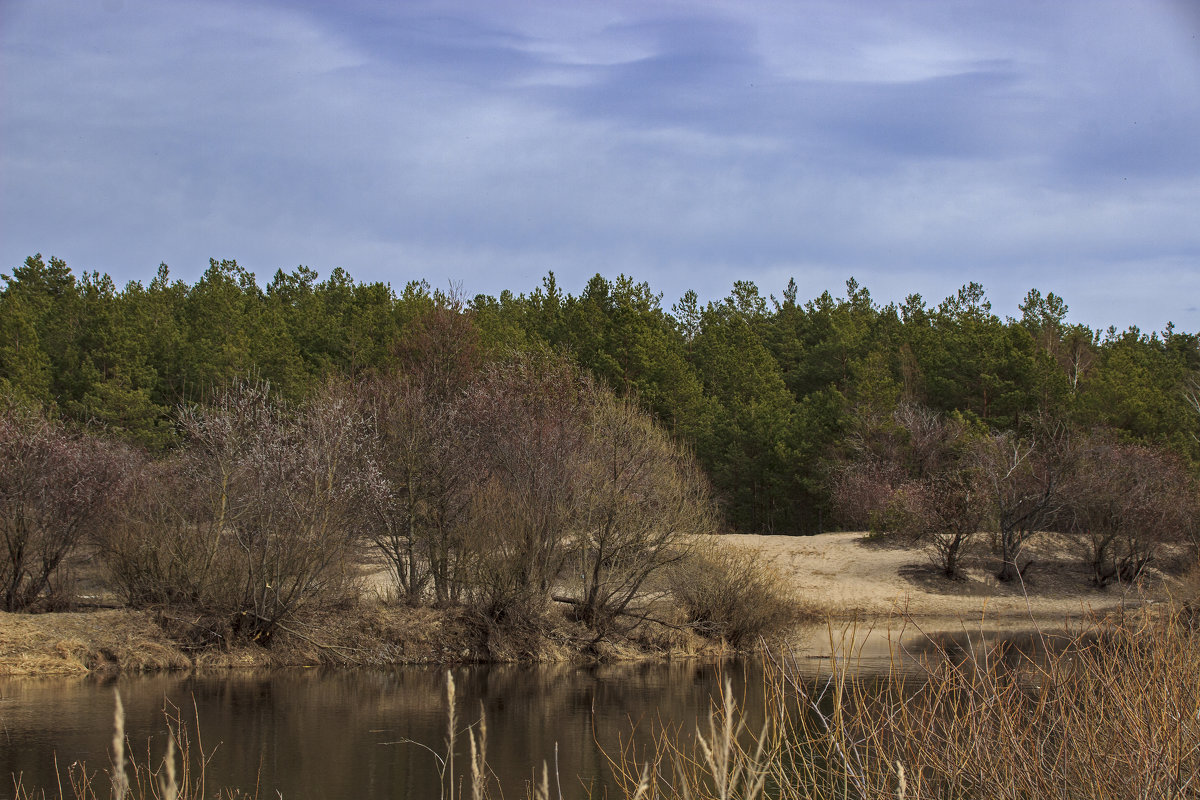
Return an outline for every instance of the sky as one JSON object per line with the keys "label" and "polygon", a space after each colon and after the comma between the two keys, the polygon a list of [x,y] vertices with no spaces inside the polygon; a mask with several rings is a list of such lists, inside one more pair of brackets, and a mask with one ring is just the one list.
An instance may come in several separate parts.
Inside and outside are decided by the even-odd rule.
{"label": "sky", "polygon": [[933,305],[969,281],[983,284],[997,314],[1012,317],[1030,287],[1064,297],[1072,320],[1095,327],[1200,330],[1200,0],[679,0],[403,0],[180,2],[169,0],[0,0],[0,273],[38,252],[127,281],[149,281],[162,261],[175,277],[194,282],[213,259],[235,259],[266,284],[276,270],[345,268],[358,281],[425,281],[467,293],[530,292],[552,270],[565,290],[578,294],[593,273],[647,280],[668,309],[688,288],[715,301],[744,279],[777,296],[794,277],[800,299],[841,293],[852,276],[884,304],[917,292]]}

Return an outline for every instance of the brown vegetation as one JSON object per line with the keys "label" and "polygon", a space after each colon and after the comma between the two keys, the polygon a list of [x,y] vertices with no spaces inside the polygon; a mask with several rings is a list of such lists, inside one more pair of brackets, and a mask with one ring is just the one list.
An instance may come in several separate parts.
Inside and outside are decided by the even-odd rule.
{"label": "brown vegetation", "polygon": [[461,601],[466,552],[458,540],[473,494],[485,473],[463,441],[471,435],[464,428],[464,390],[480,369],[475,330],[455,300],[453,307],[437,306],[421,318],[402,353],[404,369],[393,371],[360,387],[372,427],[373,460],[381,475],[384,489],[373,496],[374,514],[367,536],[391,569],[398,597],[412,605],[423,603],[429,590],[439,605]]}
{"label": "brown vegetation", "polygon": [[393,376],[370,387],[377,436],[376,457],[385,485],[372,540],[388,564],[397,595],[409,604],[466,605],[491,637],[536,636],[554,601],[566,606],[567,616],[584,624],[596,642],[645,622],[647,606],[663,593],[646,591],[653,576],[686,556],[694,537],[716,530],[716,513],[696,463],[632,400],[617,398],[558,353],[517,353],[480,368],[429,356],[443,351],[433,331],[419,352],[416,365],[408,377]]}
{"label": "brown vegetation", "polygon": [[1196,523],[1197,503],[1195,488],[1180,462],[1167,452],[1142,445],[1117,441],[1110,435],[1096,434],[1086,437],[1078,446],[1081,466],[1069,479],[1060,527],[1078,533],[1080,550],[1097,586],[1135,581],[1166,546],[1188,541]]}
{"label": "brown vegetation", "polygon": [[949,579],[961,578],[961,565],[987,514],[986,488],[977,455],[978,436],[962,419],[947,419],[919,406],[903,405],[894,413],[892,426],[876,435],[873,449],[860,442],[860,457],[843,471],[836,496],[841,507],[851,510],[865,507],[873,530],[893,534],[926,547],[937,565]]}
{"label": "brown vegetation", "polygon": [[685,621],[705,633],[725,640],[737,647],[755,646],[765,640],[774,639],[792,630],[802,617],[800,603],[795,593],[771,563],[755,550],[729,548],[710,540],[701,544],[691,556],[672,570],[669,579],[670,590],[676,598]]}
{"label": "brown vegetation", "polygon": [[[372,553],[386,564],[392,581],[385,594],[409,608],[439,607],[474,621],[483,652],[502,659],[545,657],[552,637],[595,655],[641,638],[638,627],[687,630],[751,642],[736,625],[705,618],[709,608],[668,590],[665,571],[687,557],[696,538],[716,531],[717,514],[696,463],[632,399],[619,399],[558,353],[515,353],[482,367],[444,340],[456,334],[452,325],[423,332],[410,371],[357,384],[329,383],[307,401],[289,404],[273,396],[267,385],[246,380],[214,395],[208,405],[179,412],[185,438],[177,450],[157,459],[122,449],[122,480],[110,490],[115,511],[103,517],[95,507],[70,507],[44,527],[62,536],[62,549],[46,576],[85,542],[76,532],[90,529],[89,550],[96,552],[109,588],[131,608],[154,610],[163,630],[186,648],[234,650],[247,645],[294,648],[297,641],[314,641],[327,648],[321,660],[362,664],[357,645],[342,646],[312,635],[315,618],[353,608],[361,612],[360,564]],[[475,635],[466,635],[465,654],[452,659],[480,657]],[[683,618],[673,609],[691,602]],[[100,452],[97,440],[80,440]]]}
{"label": "brown vegetation", "polygon": [[956,416],[944,417],[918,406],[900,405],[888,420],[860,420],[857,432],[850,439],[850,456],[835,475],[833,497],[842,520],[866,525],[873,533],[924,546],[947,578],[962,579],[962,563],[981,532],[991,532],[993,548],[999,560],[996,576],[1001,582],[1019,582],[1031,562],[1023,556],[1028,541],[1042,531],[1055,530],[1074,536],[1100,588],[1113,581],[1132,582],[1164,547],[1196,543],[1197,487],[1178,460],[1161,448],[1121,442],[1105,431],[1071,432],[1054,425],[1034,425],[1028,435],[988,432]]}
{"label": "brown vegetation", "polygon": [[153,612],[111,609],[79,613],[12,614],[0,612],[0,675],[77,675],[94,671],[117,670],[132,672],[189,668],[194,661],[163,633]]}
{"label": "brown vegetation", "polygon": [[217,395],[210,407],[183,413],[181,423],[189,435],[185,448],[164,462],[145,466],[126,505],[126,525],[111,531],[103,542],[115,588],[132,604],[183,607],[200,615],[194,629],[201,641],[226,642],[231,638],[268,641],[289,619],[310,608],[338,602],[354,595],[352,566],[365,515],[366,500],[376,483],[364,448],[364,421],[357,399],[335,386],[295,410],[273,401],[265,384],[243,383]]}
{"label": "brown vegetation", "polygon": [[709,498],[706,481],[691,457],[676,446],[651,418],[631,400],[606,397],[596,407],[589,428],[585,462],[580,477],[582,487],[578,525],[568,571],[578,577],[580,592],[579,617],[600,634],[612,629],[636,601],[651,577],[689,556],[694,539],[717,529],[716,513]]}
{"label": "brown vegetation", "polygon": [[990,651],[960,659],[935,651],[921,680],[856,678],[841,661],[828,678],[814,682],[797,676],[783,660],[771,660],[764,709],[766,724],[749,729],[729,690],[692,742],[665,732],[648,758],[629,751],[613,755],[628,798],[805,798],[907,798],[1061,797],[1066,798],[1193,797],[1200,768],[1200,687],[1193,674],[1200,657],[1200,637],[1194,617],[1177,609],[1152,616],[1142,615],[1082,630],[1065,644],[1043,641],[1040,654]]}
{"label": "brown vegetation", "polygon": [[1001,563],[997,576],[1003,582],[1019,580],[1026,566],[1019,563],[1024,545],[1029,538],[1048,528],[1059,512],[1063,501],[1062,484],[1070,470],[1077,465],[1067,432],[1056,427],[1023,438],[1011,432],[993,434],[985,439],[980,450],[980,463],[989,492],[991,511]]}
{"label": "brown vegetation", "polygon": [[67,430],[63,425],[23,409],[5,405],[0,397],[0,581],[0,607],[8,612],[52,608],[68,602],[60,568],[88,534],[109,526],[113,487],[120,476],[124,450],[87,434]]}

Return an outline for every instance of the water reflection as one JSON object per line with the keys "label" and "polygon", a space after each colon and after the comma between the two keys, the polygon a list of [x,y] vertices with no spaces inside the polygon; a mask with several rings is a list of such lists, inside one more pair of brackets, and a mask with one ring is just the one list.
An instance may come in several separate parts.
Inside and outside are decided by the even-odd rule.
{"label": "water reflection", "polygon": [[[9,679],[0,681],[0,775],[23,774],[25,786],[56,786],[53,765],[85,760],[94,770],[108,767],[113,715],[112,687],[120,688],[126,710],[126,733],[138,756],[145,759],[147,742],[156,762],[165,748],[164,702],[177,705],[186,721],[198,720],[205,748],[210,752],[209,786],[264,787],[262,797],[307,798],[436,798],[439,794],[438,762],[422,744],[440,753],[445,750],[444,669],[412,667],[387,671],[288,670],[269,674],[167,675],[112,679]],[[488,759],[504,797],[519,798],[544,760],[562,776],[564,798],[602,796],[609,780],[605,752],[614,753],[633,732],[635,747],[646,747],[654,730],[668,725],[689,737],[727,677],[742,707],[762,709],[762,667],[755,661],[719,665],[693,663],[600,665],[587,667],[502,665],[454,669],[460,730],[477,720],[482,706],[488,721]],[[1012,632],[969,633],[961,629],[889,631],[848,626],[830,631],[820,626],[804,633],[787,660],[798,672],[817,677],[846,657],[857,673],[919,672],[921,660],[939,652],[965,652]],[[0,798],[12,796],[11,781],[0,782]],[[465,735],[455,756],[465,766]]]}
{"label": "water reflection", "polygon": [[[85,760],[94,768],[108,767],[113,711],[112,686],[120,689],[126,707],[126,736],[136,745],[147,741],[157,760],[165,747],[164,700],[180,707],[186,720],[198,719],[206,749],[214,750],[208,771],[210,782],[247,788],[258,784],[291,799],[336,797],[427,798],[439,796],[438,764],[432,754],[415,742],[443,752],[446,733],[442,669],[414,667],[385,672],[302,670],[269,674],[124,678],[113,681],[11,679],[0,682],[0,775],[23,774],[26,786],[54,787],[53,764]],[[506,797],[523,797],[525,784],[545,759],[553,770],[556,754],[565,797],[584,797],[605,785],[606,763],[602,750],[614,751],[635,724],[645,735],[658,723],[677,724],[691,731],[726,673],[739,688],[753,683],[754,665],[644,664],[579,668],[560,666],[497,666],[454,669],[461,726],[477,721],[482,706],[488,716],[488,760]],[[460,741],[459,758],[465,757],[465,741]]]}

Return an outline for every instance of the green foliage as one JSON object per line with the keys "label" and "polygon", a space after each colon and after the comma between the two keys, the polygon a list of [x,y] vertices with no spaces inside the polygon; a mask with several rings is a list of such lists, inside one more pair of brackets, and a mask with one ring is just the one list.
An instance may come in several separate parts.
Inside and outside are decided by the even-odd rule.
{"label": "green foliage", "polygon": [[833,468],[846,457],[847,437],[884,424],[901,403],[916,403],[997,431],[1027,436],[1051,420],[1085,428],[1104,426],[1126,440],[1170,448],[1195,472],[1200,463],[1200,340],[1192,333],[1099,332],[1070,322],[1064,298],[1032,289],[1018,308],[1019,318],[1000,319],[980,285],[971,283],[932,307],[919,294],[883,308],[852,278],[841,298],[826,292],[806,303],[793,280],[776,300],[748,281],[737,281],[726,298],[706,304],[689,291],[667,311],[649,285],[627,276],[591,278],[576,296],[565,291],[551,272],[533,292],[463,299],[412,281],[397,292],[385,283],[358,283],[341,268],[323,278],[307,267],[277,272],[264,288],[237,261],[213,261],[194,285],[172,279],[165,264],[149,283],[115,287],[108,276],[86,272],[77,278],[62,260],[34,255],[4,277],[0,297],[0,395],[105,429],[114,436],[158,451],[178,444],[175,409],[197,403],[248,375],[269,382],[279,398],[300,403],[330,376],[382,376],[405,370],[427,317],[441,307],[469,317],[479,356],[485,362],[539,346],[566,353],[596,380],[651,412],[668,433],[694,451],[719,494],[727,520],[738,530],[810,533],[827,526]]}

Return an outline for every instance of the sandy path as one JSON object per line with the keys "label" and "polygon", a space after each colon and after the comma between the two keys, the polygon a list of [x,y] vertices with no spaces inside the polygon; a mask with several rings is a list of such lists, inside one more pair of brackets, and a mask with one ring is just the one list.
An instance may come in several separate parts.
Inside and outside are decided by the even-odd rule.
{"label": "sandy path", "polygon": [[939,575],[921,549],[882,546],[868,541],[862,533],[833,533],[810,536],[727,535],[721,540],[732,547],[755,549],[792,583],[805,603],[818,612],[840,617],[902,615],[968,620],[984,616],[997,618],[1014,617],[1054,619],[1144,602],[1140,594],[1114,589],[1099,591],[1088,584],[1086,572],[1064,550],[1062,542],[1049,537],[1031,542],[1030,556],[1039,560],[1030,572],[1026,589],[997,582],[983,561],[970,564],[966,581],[950,581]]}

